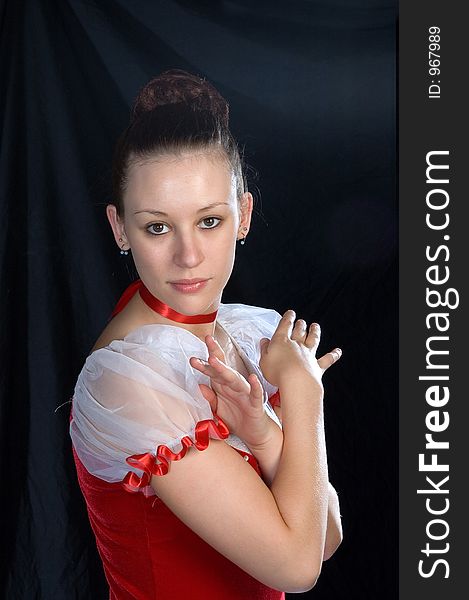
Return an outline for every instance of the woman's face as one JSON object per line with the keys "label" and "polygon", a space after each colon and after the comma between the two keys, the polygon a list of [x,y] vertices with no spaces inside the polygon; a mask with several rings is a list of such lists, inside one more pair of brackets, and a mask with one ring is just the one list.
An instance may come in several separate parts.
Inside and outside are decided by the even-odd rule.
{"label": "woman's face", "polygon": [[[107,212],[116,240],[121,248],[125,241],[130,247],[137,271],[151,293],[177,311],[186,314],[202,314],[211,312],[217,309],[221,300],[222,292],[232,272],[235,256],[236,240],[249,231],[252,208],[252,195],[246,191],[239,204],[236,197],[236,180],[222,160],[213,155],[192,153],[179,157],[161,157],[134,165],[129,169],[127,188],[124,196],[125,218],[123,222],[117,218],[114,205],[108,205]],[[178,280],[195,278],[209,279],[204,287],[194,293],[184,293],[170,283]]]}

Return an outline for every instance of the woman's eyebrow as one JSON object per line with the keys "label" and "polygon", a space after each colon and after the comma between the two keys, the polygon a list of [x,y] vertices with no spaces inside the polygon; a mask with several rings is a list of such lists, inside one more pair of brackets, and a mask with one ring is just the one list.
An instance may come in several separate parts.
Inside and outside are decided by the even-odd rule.
{"label": "woman's eyebrow", "polygon": [[[148,209],[144,209],[136,211],[135,210],[134,214],[137,214],[145,212],[148,213],[155,215],[165,216],[169,216],[167,213],[160,211]],[[197,213],[200,213],[206,210],[214,208],[215,206],[224,205],[230,206],[228,202],[216,202],[204,207],[197,210]]]}

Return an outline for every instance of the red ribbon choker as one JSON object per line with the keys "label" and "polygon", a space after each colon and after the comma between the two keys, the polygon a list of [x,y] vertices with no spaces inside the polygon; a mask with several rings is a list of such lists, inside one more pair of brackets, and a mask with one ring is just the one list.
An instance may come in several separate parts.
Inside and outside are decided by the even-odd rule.
{"label": "red ribbon choker", "polygon": [[144,284],[141,279],[137,279],[128,286],[121,296],[114,309],[111,315],[111,319],[119,312],[121,311],[138,290],[143,301],[153,310],[159,314],[171,320],[183,323],[192,324],[196,324],[213,322],[217,316],[218,310],[207,314],[191,315],[186,315],[173,309],[168,305],[157,298],[150,292]]}

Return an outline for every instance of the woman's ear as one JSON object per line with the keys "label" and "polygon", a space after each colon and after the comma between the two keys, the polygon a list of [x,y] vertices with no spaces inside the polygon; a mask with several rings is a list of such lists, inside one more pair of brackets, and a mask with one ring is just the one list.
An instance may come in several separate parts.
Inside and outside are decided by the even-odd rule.
{"label": "woman's ear", "polygon": [[112,228],[115,240],[118,246],[122,249],[123,244],[127,244],[128,242],[125,232],[124,224],[123,223],[117,214],[116,206],[113,204],[108,204],[106,208],[106,214]]}
{"label": "woman's ear", "polygon": [[250,226],[253,207],[253,195],[249,192],[244,192],[241,197],[240,204],[240,219],[239,228],[241,229],[246,228],[245,235],[248,233]]}

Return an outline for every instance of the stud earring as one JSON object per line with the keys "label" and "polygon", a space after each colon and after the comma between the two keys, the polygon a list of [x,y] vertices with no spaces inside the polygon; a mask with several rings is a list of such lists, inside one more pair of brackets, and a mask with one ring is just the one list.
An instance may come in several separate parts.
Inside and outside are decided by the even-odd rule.
{"label": "stud earring", "polygon": [[[120,253],[122,255],[128,255],[128,250],[124,250],[122,245],[122,247]],[[121,242],[123,241],[122,238],[119,238],[120,243]]]}

